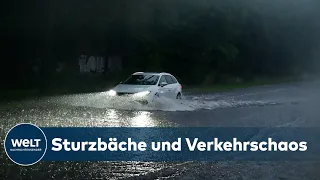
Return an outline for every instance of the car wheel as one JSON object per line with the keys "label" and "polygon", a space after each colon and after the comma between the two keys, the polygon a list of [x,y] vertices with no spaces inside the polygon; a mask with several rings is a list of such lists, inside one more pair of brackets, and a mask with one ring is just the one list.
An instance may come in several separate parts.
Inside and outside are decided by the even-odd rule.
{"label": "car wheel", "polygon": [[178,93],[176,97],[176,99],[182,100],[181,99],[181,93]]}

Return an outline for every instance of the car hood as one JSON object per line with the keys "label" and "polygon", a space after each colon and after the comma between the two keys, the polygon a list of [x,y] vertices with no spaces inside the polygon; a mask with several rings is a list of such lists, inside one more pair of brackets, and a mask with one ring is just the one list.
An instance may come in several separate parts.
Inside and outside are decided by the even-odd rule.
{"label": "car hood", "polygon": [[119,85],[118,85],[114,88],[112,89],[115,90],[117,92],[135,93],[149,90],[152,86],[153,85],[129,85],[121,84]]}

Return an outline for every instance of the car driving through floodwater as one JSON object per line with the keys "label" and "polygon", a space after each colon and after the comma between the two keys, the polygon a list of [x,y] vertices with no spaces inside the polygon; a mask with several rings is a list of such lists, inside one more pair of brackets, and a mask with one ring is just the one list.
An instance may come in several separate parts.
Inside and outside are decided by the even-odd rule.
{"label": "car driving through floodwater", "polygon": [[141,72],[134,73],[127,79],[112,89],[107,92],[108,96],[115,97],[122,96],[126,96],[131,98],[132,100],[137,101],[143,104],[149,104],[158,98],[162,97],[176,99],[181,99],[182,95],[182,86],[174,76],[168,73],[162,72],[163,73]]}

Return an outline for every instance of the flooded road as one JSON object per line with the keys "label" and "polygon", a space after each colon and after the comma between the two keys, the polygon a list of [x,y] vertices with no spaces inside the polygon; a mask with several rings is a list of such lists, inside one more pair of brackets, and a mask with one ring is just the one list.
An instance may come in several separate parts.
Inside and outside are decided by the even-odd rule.
{"label": "flooded road", "polygon": [[116,179],[120,178],[165,179],[256,179],[320,179],[319,171],[320,167],[320,162],[217,162],[213,163],[197,162],[173,163],[135,162],[89,162],[85,163],[67,162],[58,162],[47,163],[42,162],[30,167],[21,167],[14,164],[7,158],[3,149],[3,142],[6,132],[17,123],[27,122],[42,127],[176,127],[320,127],[320,81],[264,86],[238,90],[229,92],[209,94],[199,94],[185,93],[181,101],[162,99],[149,106],[144,106],[136,103],[130,102],[126,98],[116,99],[109,99],[105,92],[98,93],[61,96],[2,103],[0,107],[1,132],[0,136],[1,144],[0,160],[1,164],[0,173],[3,179],[27,179],[31,178],[42,179]]}

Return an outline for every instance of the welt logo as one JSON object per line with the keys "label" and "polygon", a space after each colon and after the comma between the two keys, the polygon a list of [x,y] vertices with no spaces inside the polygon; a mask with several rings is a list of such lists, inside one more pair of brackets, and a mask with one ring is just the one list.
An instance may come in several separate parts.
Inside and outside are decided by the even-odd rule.
{"label": "welt logo", "polygon": [[38,148],[40,145],[41,139],[11,139],[12,147],[15,148]]}
{"label": "welt logo", "polygon": [[42,151],[41,144],[41,139],[10,139],[11,141],[11,146],[9,151],[14,152],[31,152]]}
{"label": "welt logo", "polygon": [[19,165],[25,166],[29,166],[34,164],[40,161],[44,156],[46,152],[47,146],[47,141],[46,137],[44,133],[40,128],[35,125],[28,123],[22,123],[18,124],[9,130],[5,138],[4,147],[6,153],[10,160],[15,163]]}

